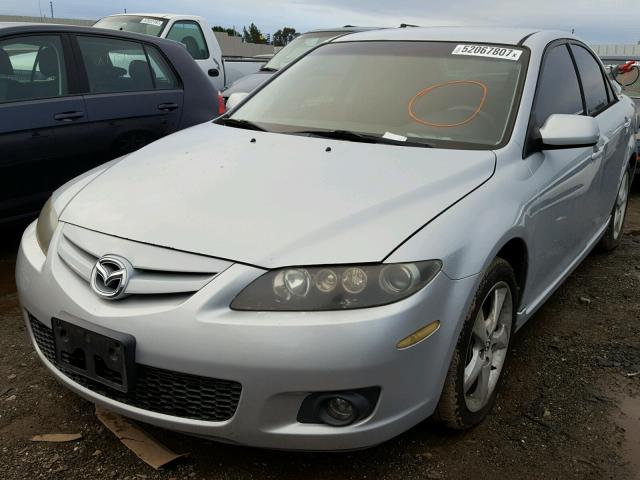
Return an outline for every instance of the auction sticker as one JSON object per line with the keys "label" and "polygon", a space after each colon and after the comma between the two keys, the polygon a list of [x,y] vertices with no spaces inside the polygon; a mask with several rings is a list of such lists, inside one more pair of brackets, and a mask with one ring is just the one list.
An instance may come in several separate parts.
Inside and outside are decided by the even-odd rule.
{"label": "auction sticker", "polygon": [[507,47],[499,46],[475,45],[457,45],[451,54],[456,55],[462,55],[484,57],[502,59],[514,61],[518,61],[522,53],[522,50]]}
{"label": "auction sticker", "polygon": [[142,18],[140,21],[141,24],[147,24],[157,26],[162,26],[163,22],[160,20],[148,18]]}

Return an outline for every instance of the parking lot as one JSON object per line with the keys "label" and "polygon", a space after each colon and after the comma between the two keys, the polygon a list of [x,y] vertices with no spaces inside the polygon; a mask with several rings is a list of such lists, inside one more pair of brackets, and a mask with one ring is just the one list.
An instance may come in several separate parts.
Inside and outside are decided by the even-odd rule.
{"label": "parking lot", "polygon": [[[622,246],[611,255],[593,253],[516,337],[513,357],[493,415],[474,430],[462,433],[445,432],[425,422],[393,440],[369,450],[336,454],[287,453],[230,446],[147,427],[154,436],[177,452],[191,455],[157,472],[143,463],[95,419],[93,406],[57,384],[39,363],[26,336],[13,280],[15,254],[23,225],[3,228],[0,263],[0,321],[4,331],[0,341],[0,469],[7,480],[31,478],[116,478],[120,479],[157,478],[247,479],[252,478],[366,478],[370,479],[463,478],[470,474],[514,478],[640,478],[640,374],[640,193],[635,188]],[[82,439],[71,443],[32,443],[29,438],[38,433],[82,433]]]}

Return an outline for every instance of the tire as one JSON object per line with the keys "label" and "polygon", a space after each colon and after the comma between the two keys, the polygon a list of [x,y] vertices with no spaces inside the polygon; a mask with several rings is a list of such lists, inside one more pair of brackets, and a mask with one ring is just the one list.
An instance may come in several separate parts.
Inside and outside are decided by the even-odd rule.
{"label": "tire", "polygon": [[600,250],[607,252],[611,251],[617,248],[623,235],[624,224],[628,207],[629,194],[631,186],[630,170],[626,170],[616,196],[616,200],[611,215],[611,219],[605,233],[600,242],[599,246]]}
{"label": "tire", "polygon": [[[485,273],[478,288],[459,337],[447,375],[441,397],[434,416],[435,422],[450,428],[460,430],[471,428],[481,422],[489,413],[493,406],[511,346],[518,302],[518,289],[514,272],[509,263],[501,258],[496,258]],[[491,316],[496,300],[504,290],[506,292],[494,331],[488,334]],[[474,384],[472,372],[478,371],[473,366],[481,365],[477,379]],[[467,388],[465,393],[465,372],[468,372]],[[492,343],[496,338],[500,338],[500,342]],[[487,385],[486,390],[482,388],[481,383]],[[481,340],[482,333],[478,330],[484,330],[484,336]]]}

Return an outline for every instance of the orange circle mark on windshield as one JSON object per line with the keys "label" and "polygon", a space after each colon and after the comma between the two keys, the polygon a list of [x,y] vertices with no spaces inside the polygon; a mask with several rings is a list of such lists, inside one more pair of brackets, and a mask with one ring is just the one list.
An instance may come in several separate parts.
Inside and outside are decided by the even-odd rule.
{"label": "orange circle mark on windshield", "polygon": [[[408,105],[408,112],[410,117],[415,121],[421,124],[433,127],[442,128],[449,128],[464,125],[470,122],[479,114],[483,107],[488,93],[488,88],[484,83],[472,80],[459,80],[457,81],[450,81],[430,86],[418,92],[411,100]],[[482,97],[477,107],[471,114],[470,116],[459,122],[447,124],[431,122],[420,118],[414,111],[414,105],[417,100],[440,88],[441,88],[454,85],[472,85],[480,87],[482,90]]]}

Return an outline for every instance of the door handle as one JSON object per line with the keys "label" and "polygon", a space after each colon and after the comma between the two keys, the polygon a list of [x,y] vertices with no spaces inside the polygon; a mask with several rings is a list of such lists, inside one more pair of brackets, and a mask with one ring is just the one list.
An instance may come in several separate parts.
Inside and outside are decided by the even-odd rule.
{"label": "door handle", "polygon": [[72,111],[70,112],[62,112],[54,115],[54,119],[58,121],[69,122],[73,121],[80,118],[84,117],[84,112],[80,111]]}
{"label": "door handle", "polygon": [[180,107],[177,103],[173,103],[169,102],[170,103],[162,103],[157,106],[158,110],[165,111],[171,111],[175,110]]}
{"label": "door handle", "polygon": [[591,160],[596,160],[601,157],[602,157],[609,142],[605,140],[601,145],[597,146],[594,147],[594,150],[591,156]]}
{"label": "door handle", "polygon": [[625,122],[623,126],[624,132],[626,135],[629,131],[629,129],[631,125],[631,119],[627,118],[625,118]]}

